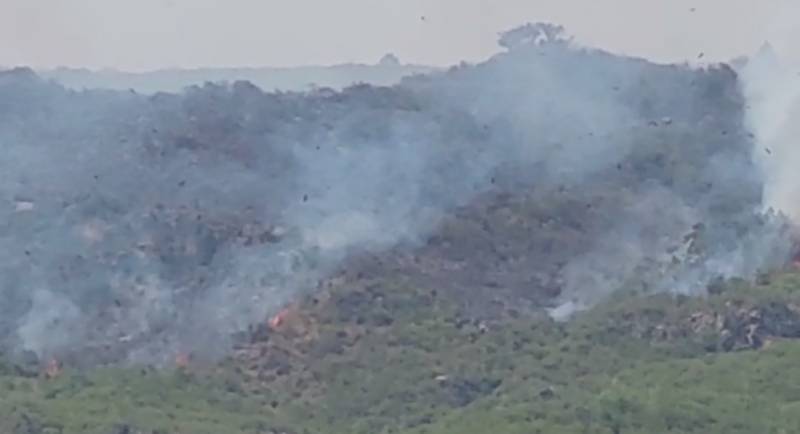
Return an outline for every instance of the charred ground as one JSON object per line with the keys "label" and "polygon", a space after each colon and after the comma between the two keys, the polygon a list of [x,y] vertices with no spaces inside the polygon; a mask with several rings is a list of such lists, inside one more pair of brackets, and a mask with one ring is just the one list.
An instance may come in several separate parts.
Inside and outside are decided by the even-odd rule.
{"label": "charred ground", "polygon": [[[20,69],[0,75],[0,136],[7,148],[1,194],[10,207],[4,212],[0,349],[8,363],[0,412],[10,432],[270,432],[480,432],[495,424],[507,432],[662,432],[751,432],[781,418],[743,422],[707,405],[703,418],[673,407],[678,381],[644,407],[633,405],[643,371],[689,379],[697,369],[717,373],[739,363],[782,364],[795,347],[797,324],[794,276],[760,286],[732,285],[727,278],[750,278],[787,264],[790,248],[787,225],[779,215],[762,213],[762,176],[752,162],[753,138],[743,127],[744,105],[735,73],[724,65],[707,69],[657,65],[555,42],[518,45],[482,64],[409,79],[394,87],[354,86],[340,92],[324,89],[309,93],[266,93],[248,83],[212,84],[148,97],[125,92],[69,91]],[[191,368],[172,375],[140,366],[172,364],[176,354],[192,354]],[[68,370],[55,380],[33,379],[53,356]],[[602,304],[566,324],[553,321],[546,309],[579,310]],[[779,352],[734,359],[724,351],[762,348],[774,340]],[[281,321],[270,328],[266,319],[281,310]]]}

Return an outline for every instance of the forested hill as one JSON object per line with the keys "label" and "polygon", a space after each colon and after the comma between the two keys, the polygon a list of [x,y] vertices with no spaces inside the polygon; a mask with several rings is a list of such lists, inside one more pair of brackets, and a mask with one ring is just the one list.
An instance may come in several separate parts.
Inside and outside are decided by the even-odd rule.
{"label": "forested hill", "polygon": [[[725,65],[703,69],[655,64],[573,46],[553,26],[532,26],[504,35],[505,52],[479,64],[408,78],[393,86],[354,85],[340,91],[324,88],[306,92],[267,92],[248,82],[195,86],[177,94],[69,90],[22,68],[0,73],[0,140],[3,144],[0,197],[5,203],[0,234],[0,356],[5,360],[0,388],[0,430],[23,433],[220,432],[354,433],[585,432],[791,432],[793,400],[789,363],[795,351],[797,277],[787,268],[792,251],[789,222],[778,213],[763,213],[763,176],[751,157],[758,148],[744,125],[744,103],[736,73]],[[528,38],[536,30],[549,38]]]}

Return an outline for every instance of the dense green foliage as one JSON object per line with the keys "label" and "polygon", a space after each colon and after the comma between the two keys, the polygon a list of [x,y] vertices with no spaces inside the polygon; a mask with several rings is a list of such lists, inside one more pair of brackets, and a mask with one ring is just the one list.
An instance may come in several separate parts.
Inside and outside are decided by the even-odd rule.
{"label": "dense green foliage", "polygon": [[[546,316],[528,317],[510,315],[488,325],[464,322],[450,301],[427,289],[411,288],[400,283],[372,282],[372,298],[355,289],[334,289],[294,307],[304,327],[283,330],[248,346],[217,368],[191,367],[186,371],[162,372],[146,369],[113,369],[81,373],[66,371],[56,379],[24,377],[9,365],[0,370],[0,433],[271,433],[405,433],[409,434],[480,433],[791,433],[800,428],[800,372],[794,365],[800,353],[800,314],[795,303],[800,303],[800,276],[790,273],[762,277],[757,285],[721,281],[707,298],[623,294],[565,323],[555,323]],[[354,320],[348,310],[356,297],[364,318]]]}

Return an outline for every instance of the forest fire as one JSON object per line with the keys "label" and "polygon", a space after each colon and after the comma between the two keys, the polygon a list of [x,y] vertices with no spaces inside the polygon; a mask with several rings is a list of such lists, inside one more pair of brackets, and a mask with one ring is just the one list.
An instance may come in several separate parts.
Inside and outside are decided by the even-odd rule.
{"label": "forest fire", "polygon": [[[753,144],[742,121],[746,115],[736,73],[726,66],[697,70],[680,66],[656,64],[534,40],[542,32],[557,34],[561,29],[531,24],[506,35],[500,45],[509,51],[477,65],[408,80],[391,87],[363,84],[324,95],[271,93],[249,85],[216,83],[157,99],[126,92],[73,92],[23,69],[0,76],[0,100],[16,102],[2,109],[12,122],[1,126],[8,155],[30,164],[10,164],[3,172],[10,212],[2,239],[6,269],[0,276],[0,354],[14,354],[28,348],[50,355],[69,348],[68,366],[141,363],[183,367],[222,357],[229,342],[238,342],[251,326],[288,343],[315,339],[326,331],[323,313],[294,300],[324,281],[331,292],[341,282],[367,282],[391,272],[412,286],[436,286],[442,295],[455,294],[472,316],[493,316],[497,306],[516,304],[526,309],[574,298],[587,306],[615,291],[620,282],[641,278],[652,288],[692,287],[698,276],[733,275],[751,277],[756,270],[787,266],[786,238],[752,214],[762,208],[763,179],[750,157]],[[394,308],[378,287],[339,301],[356,329],[392,324]],[[704,221],[702,257],[672,265],[667,253],[694,221]],[[361,312],[374,305],[389,310],[376,319]],[[591,95],[597,104],[574,104],[578,95]],[[596,80],[575,73],[575,64],[583,64]],[[484,95],[515,95],[501,105]],[[48,358],[30,364],[39,375]],[[52,113],[55,122],[42,122],[42,113]],[[655,77],[644,87],[638,77]],[[800,267],[800,254],[788,264]]]}
{"label": "forest fire", "polygon": [[269,326],[273,329],[278,329],[284,323],[290,312],[288,308],[284,308],[271,318],[268,322]]}
{"label": "forest fire", "polygon": [[315,335],[313,321],[306,313],[301,312],[301,308],[297,303],[293,303],[285,307],[273,316],[267,320],[266,324],[270,330],[287,338],[294,339],[301,339],[305,340],[312,339]]}

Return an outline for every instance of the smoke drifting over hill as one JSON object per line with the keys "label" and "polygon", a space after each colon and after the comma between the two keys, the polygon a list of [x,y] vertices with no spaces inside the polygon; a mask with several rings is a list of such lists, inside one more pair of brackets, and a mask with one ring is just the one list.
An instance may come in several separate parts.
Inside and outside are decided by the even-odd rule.
{"label": "smoke drifting over hill", "polygon": [[[789,255],[787,231],[779,215],[763,215],[763,173],[751,159],[754,143],[744,126],[744,103],[735,72],[723,65],[706,69],[658,65],[573,46],[552,26],[530,26],[505,36],[506,52],[480,64],[407,79],[394,87],[353,86],[340,92],[322,88],[309,93],[266,93],[246,82],[189,88],[184,93],[143,96],[128,92],[94,91],[75,92],[44,81],[28,70],[13,70],[0,74],[0,141],[5,152],[0,161],[0,196],[5,204],[0,232],[0,350],[15,355],[28,351],[82,363],[161,362],[187,351],[212,357],[225,353],[234,335],[278,310],[287,301],[310,290],[354,255],[424,247],[452,213],[481,213],[477,198],[509,198],[536,192],[536,206],[547,209],[549,221],[514,221],[527,232],[560,231],[578,234],[541,245],[522,237],[509,240],[527,251],[567,256],[555,266],[556,295],[539,301],[539,307],[560,305],[559,317],[621,288],[701,294],[709,281],[720,276],[752,276],[761,269],[781,265]],[[530,260],[518,268],[532,272],[542,265]]]}
{"label": "smoke drifting over hill", "polygon": [[797,71],[782,62],[769,44],[765,44],[756,56],[741,68],[743,90],[748,99],[747,122],[760,146],[754,149],[754,159],[762,169],[765,175],[765,205],[783,210],[795,219],[800,218],[800,184],[797,177],[797,169],[800,165],[800,149],[797,145],[797,138],[800,131],[797,121],[800,117],[800,76]]}

